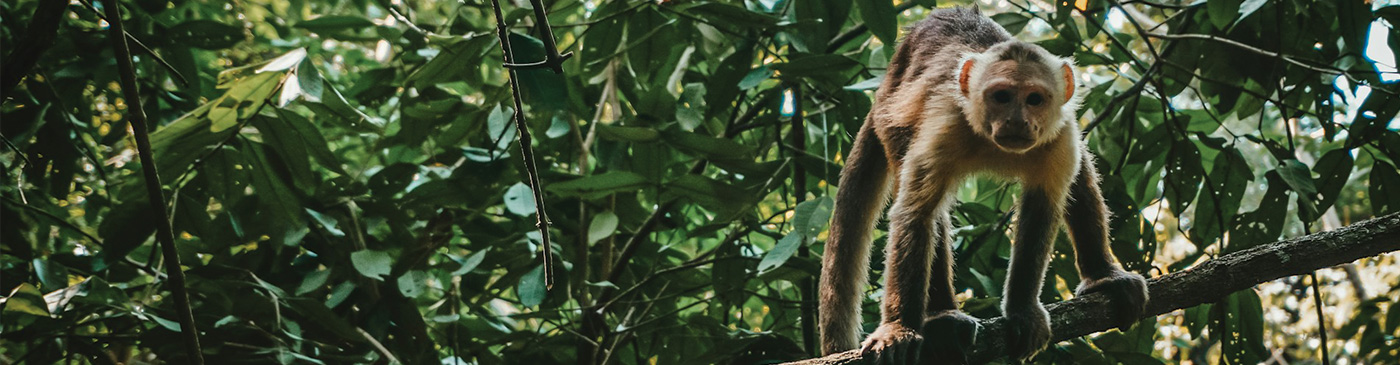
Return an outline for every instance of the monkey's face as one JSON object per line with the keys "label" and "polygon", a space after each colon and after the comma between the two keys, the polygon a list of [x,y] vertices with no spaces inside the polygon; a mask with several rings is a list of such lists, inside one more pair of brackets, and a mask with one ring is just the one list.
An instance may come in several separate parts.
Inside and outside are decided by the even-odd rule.
{"label": "monkey's face", "polygon": [[1066,61],[1054,56],[1034,45],[1017,42],[1008,42],[991,48],[984,53],[970,56],[964,61],[959,79],[962,94],[961,107],[974,132],[987,139],[1000,149],[1010,152],[1022,153],[1057,138],[1068,121],[1064,121],[1065,107],[1073,112],[1073,70]]}
{"label": "monkey's face", "polygon": [[978,99],[972,102],[974,108],[980,106],[980,123],[984,125],[981,129],[998,147],[1011,152],[1024,152],[1054,137],[1059,118],[1059,102],[1062,98],[1054,94],[1055,87],[1046,81],[1053,81],[1052,72],[1041,63],[1018,62],[1013,60],[1003,60],[988,65],[983,75],[986,81],[976,93],[967,97]]}

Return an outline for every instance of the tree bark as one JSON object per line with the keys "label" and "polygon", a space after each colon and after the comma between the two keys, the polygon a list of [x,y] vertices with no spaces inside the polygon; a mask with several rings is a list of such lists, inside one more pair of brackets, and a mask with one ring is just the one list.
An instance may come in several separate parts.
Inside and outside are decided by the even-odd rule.
{"label": "tree bark", "polygon": [[[1218,300],[1226,295],[1278,278],[1309,273],[1317,269],[1326,268],[1385,253],[1400,250],[1400,212],[1337,229],[1258,246],[1219,257],[1188,269],[1149,280],[1150,299],[1146,313],[1149,317]],[[1069,300],[1048,305],[1055,342],[1064,341],[1113,328],[1108,297],[1100,294],[1091,294]],[[974,364],[986,363],[1004,356],[1004,317],[980,320],[981,328],[968,358]],[[868,364],[874,359],[860,357],[857,349],[823,357],[788,363],[794,365]],[[939,363],[934,359],[922,359],[927,364]]]}

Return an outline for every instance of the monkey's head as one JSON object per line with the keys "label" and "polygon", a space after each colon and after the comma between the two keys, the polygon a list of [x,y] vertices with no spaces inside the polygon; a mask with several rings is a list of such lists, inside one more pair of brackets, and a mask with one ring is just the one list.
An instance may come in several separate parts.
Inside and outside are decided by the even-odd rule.
{"label": "monkey's head", "polygon": [[1024,152],[1058,137],[1071,121],[1079,102],[1076,96],[1075,73],[1072,61],[1054,55],[1036,45],[1013,40],[997,44],[983,52],[966,55],[960,63],[959,83],[961,92],[959,102],[967,119],[976,133],[986,138],[1003,150],[1019,153]]}

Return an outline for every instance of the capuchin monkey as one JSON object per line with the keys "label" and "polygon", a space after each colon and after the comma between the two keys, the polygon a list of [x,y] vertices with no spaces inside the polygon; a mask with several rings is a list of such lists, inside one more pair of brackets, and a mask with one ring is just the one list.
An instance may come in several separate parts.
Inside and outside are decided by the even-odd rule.
{"label": "capuchin monkey", "polygon": [[[1077,293],[1105,292],[1113,298],[1115,323],[1125,330],[1143,314],[1148,295],[1143,276],[1123,270],[1109,249],[1107,215],[1092,157],[1081,143],[1074,114],[1079,104],[1075,68],[1070,60],[1058,57],[1036,45],[1014,40],[1002,27],[974,9],[941,9],[911,27],[893,56],[875,103],[857,137],[843,169],[820,278],[820,327],[823,353],[830,354],[858,347],[885,363],[912,363],[923,353],[944,364],[966,361],[960,344],[924,343],[921,333],[941,338],[955,332],[970,337],[976,330],[976,320],[960,311],[954,295],[949,212],[957,186],[969,175],[986,174],[1020,182],[1022,188],[1015,237],[1001,308],[1007,319],[1006,349],[1012,360],[1027,360],[1045,348],[1052,335],[1048,315],[1038,300],[1060,222],[1067,223],[1082,281]],[[868,277],[871,231],[892,190],[894,186],[888,236],[882,321],[876,330],[859,343],[861,297]]]}

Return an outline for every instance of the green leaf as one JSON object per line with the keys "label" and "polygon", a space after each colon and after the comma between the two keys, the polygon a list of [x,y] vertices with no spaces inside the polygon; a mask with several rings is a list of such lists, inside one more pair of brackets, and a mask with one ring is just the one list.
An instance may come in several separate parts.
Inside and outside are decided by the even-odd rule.
{"label": "green leaf", "polygon": [[397,282],[398,289],[403,296],[409,298],[416,298],[422,295],[427,289],[427,282],[430,278],[429,274],[420,270],[411,270],[398,277]]}
{"label": "green leaf", "polygon": [[1256,364],[1264,360],[1268,353],[1263,345],[1264,339],[1263,328],[1264,324],[1262,306],[1258,295],[1251,289],[1246,289],[1228,296],[1214,308],[1212,334],[1219,334],[1221,338],[1221,356],[1226,364]]}
{"label": "green leaf", "polygon": [[607,211],[596,214],[589,225],[588,242],[591,245],[603,239],[611,236],[615,233],[619,223],[619,219],[617,215],[610,211]]}
{"label": "green leaf", "polygon": [[571,123],[568,118],[567,118],[562,115],[556,115],[551,121],[550,127],[545,132],[546,137],[553,139],[568,135],[572,129],[570,125]]}
{"label": "green leaf", "polygon": [[796,207],[793,220],[794,228],[794,232],[798,232],[808,239],[815,239],[827,226],[830,221],[834,200],[829,196],[824,196],[817,199],[803,202]]}
{"label": "green leaf", "polygon": [[678,149],[700,157],[729,160],[736,159],[750,159],[754,150],[750,147],[728,139],[713,137],[696,133],[680,132],[666,132],[661,135],[662,139]]}
{"label": "green leaf", "polygon": [[1296,192],[1303,196],[1312,197],[1312,195],[1317,193],[1311,174],[1311,170],[1302,162],[1295,159],[1283,160],[1280,166],[1276,169],[1285,182]]}
{"label": "green leaf", "polygon": [[1318,176],[1313,182],[1318,191],[1317,200],[1318,211],[1325,212],[1336,202],[1347,182],[1354,167],[1354,159],[1348,149],[1340,148],[1325,153],[1315,164],[1314,169]]}
{"label": "green leaf", "polygon": [[504,199],[507,210],[516,215],[526,217],[536,213],[536,208],[533,193],[527,184],[521,183],[517,183],[509,188],[505,194]]}
{"label": "green leaf", "polygon": [[387,252],[367,249],[354,252],[351,255],[352,266],[362,275],[376,280],[383,281],[385,276],[389,275],[392,268],[392,258]]}
{"label": "green leaf", "polygon": [[452,276],[459,276],[467,274],[479,266],[479,264],[483,262],[487,252],[490,252],[490,247],[478,251],[469,256],[461,262],[461,266],[450,274]]}
{"label": "green leaf", "polygon": [[210,20],[193,20],[178,24],[161,34],[172,43],[209,50],[216,50],[228,48],[244,40],[245,36],[242,28],[233,26]]}
{"label": "green leaf", "polygon": [[344,237],[344,232],[337,228],[338,224],[337,220],[335,218],[327,216],[309,208],[304,208],[305,211],[319,224],[331,234],[336,237]]}
{"label": "green leaf", "polygon": [[41,283],[43,289],[50,291],[68,287],[68,269],[59,263],[43,258],[36,258],[31,261],[35,271]]}
{"label": "green leaf", "polygon": [[494,143],[495,148],[498,152],[509,148],[514,141],[517,131],[514,124],[513,117],[512,108],[505,108],[498,104],[492,110],[489,114],[487,119],[488,125],[489,139]]}
{"label": "green leaf", "polygon": [[826,75],[860,66],[860,63],[846,56],[833,54],[821,54],[795,58],[785,63],[774,64],[773,68],[780,73],[783,78],[808,77],[822,75]]}
{"label": "green leaf", "polygon": [[861,17],[868,29],[883,43],[891,46],[897,43],[897,36],[898,22],[893,2],[886,0],[867,0],[865,1],[855,1]]}
{"label": "green leaf", "polygon": [[777,242],[772,249],[765,254],[758,267],[759,273],[765,273],[781,266],[790,259],[804,240],[803,235],[795,231],[790,233]]}
{"label": "green leaf", "polygon": [[1243,0],[1214,0],[1206,2],[1207,12],[1213,25],[1218,29],[1224,29],[1236,20],[1239,14]]}
{"label": "green leaf", "polygon": [[3,312],[8,317],[17,314],[23,314],[42,317],[49,317],[50,314],[42,293],[38,288],[27,282],[21,282],[8,296],[4,304]]}
{"label": "green leaf", "polygon": [[885,74],[880,74],[875,77],[861,81],[857,83],[843,87],[844,90],[855,91],[861,91],[875,89],[879,87],[883,82],[885,78]]}
{"label": "green leaf", "polygon": [[472,72],[479,72],[480,67],[475,67],[483,61],[491,50],[497,48],[497,38],[492,34],[483,34],[474,36],[459,38],[444,47],[425,64],[417,69],[405,79],[406,83],[419,87],[451,82],[468,80]]}
{"label": "green leaf", "polygon": [[545,279],[542,265],[535,267],[521,278],[517,286],[516,290],[522,305],[528,307],[532,307],[537,306],[542,303],[546,296],[546,292]]}
{"label": "green leaf", "polygon": [[309,273],[305,276],[296,290],[295,295],[300,296],[321,289],[326,283],[330,273],[330,270],[320,270]]}
{"label": "green leaf", "polygon": [[1400,173],[1397,173],[1396,167],[1383,161],[1376,161],[1372,167],[1369,183],[1369,192],[1373,213],[1378,216],[1400,211]]}
{"label": "green leaf", "polygon": [[620,126],[598,125],[598,136],[607,140],[634,142],[652,142],[660,139],[660,133],[654,129],[642,127],[624,127]]}
{"label": "green leaf", "polygon": [[612,171],[607,173],[580,178],[563,182],[554,183],[546,186],[546,190],[565,197],[575,197],[579,196],[589,199],[601,197],[617,192],[626,191],[634,191],[650,184],[642,175],[625,171]]}
{"label": "green leaf", "polygon": [[748,90],[759,85],[761,83],[769,78],[773,75],[773,70],[768,65],[764,65],[751,70],[739,81],[738,86],[740,90]]}
{"label": "green leaf", "polygon": [[[519,84],[524,97],[534,111],[543,110],[564,110],[568,98],[564,75],[557,74],[546,68],[518,69],[515,74],[519,79]],[[515,63],[528,63],[546,60],[543,41],[531,36],[513,32],[508,35]]]}
{"label": "green leaf", "polygon": [[1005,29],[1009,33],[1013,35],[1020,34],[1022,29],[1028,24],[1031,18],[1025,15],[1013,12],[1006,12],[992,15],[991,18]]}

